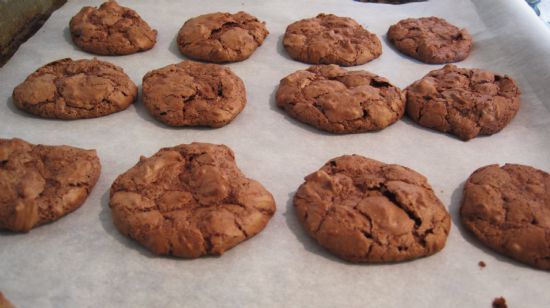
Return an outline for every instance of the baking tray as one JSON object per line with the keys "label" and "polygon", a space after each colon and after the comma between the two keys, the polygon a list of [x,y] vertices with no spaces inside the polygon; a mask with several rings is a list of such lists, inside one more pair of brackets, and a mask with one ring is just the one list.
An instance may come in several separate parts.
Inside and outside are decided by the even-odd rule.
{"label": "baking tray", "polygon": [[[91,54],[80,51],[72,44],[68,28],[69,19],[84,5],[99,5],[100,1],[71,1],[54,13],[41,30],[20,48],[16,54],[0,71],[0,137],[20,137],[33,143],[70,145],[97,149],[103,168],[98,184],[81,208],[58,221],[35,229],[27,234],[0,233],[0,290],[19,307],[264,307],[281,306],[304,307],[489,307],[494,297],[504,296],[512,307],[544,307],[550,304],[550,275],[501,256],[481,246],[459,225],[458,214],[464,180],[478,167],[493,163],[522,163],[550,171],[550,60],[550,33],[522,0],[435,0],[404,5],[388,5],[339,0],[300,1],[296,0],[272,1],[186,1],[164,0],[160,1],[119,1],[123,5],[132,7],[159,32],[157,45],[148,52],[118,57],[97,57],[120,65],[138,85],[146,72],[184,59],[176,48],[175,36],[184,21],[194,16],[215,11],[246,11],[265,21],[270,32],[264,44],[246,61],[227,65],[246,82],[248,101],[246,108],[232,123],[220,129],[170,128],[154,120],[144,109],[141,100],[124,111],[101,118],[72,121],[40,119],[17,110],[10,99],[13,88],[38,67],[59,58],[93,58]],[[365,69],[386,77],[400,87],[405,87],[440,65],[427,65],[403,56],[387,44],[385,33],[390,25],[406,17],[439,16],[468,29],[475,39],[472,54],[460,66],[482,68],[509,75],[517,81],[523,93],[520,112],[501,133],[464,142],[454,137],[422,128],[405,118],[380,132],[344,135],[328,134],[297,122],[277,109],[273,96],[281,78],[308,65],[291,60],[282,49],[281,39],[287,25],[295,20],[314,16],[321,12],[351,17],[382,38],[383,55],[374,61],[351,69]],[[108,200],[108,190],[115,177],[135,164],[140,155],[150,156],[160,148],[194,141],[226,144],[234,150],[239,167],[250,177],[258,180],[273,193],[277,203],[277,212],[264,231],[221,256],[186,260],[154,256],[131,240],[119,234],[112,223]],[[327,253],[308,237],[294,216],[291,200],[303,177],[317,169],[332,157],[353,153],[413,168],[426,176],[452,215],[452,229],[445,249],[431,257],[396,264],[360,265],[343,262]],[[482,269],[477,265],[480,260],[488,265]]]}

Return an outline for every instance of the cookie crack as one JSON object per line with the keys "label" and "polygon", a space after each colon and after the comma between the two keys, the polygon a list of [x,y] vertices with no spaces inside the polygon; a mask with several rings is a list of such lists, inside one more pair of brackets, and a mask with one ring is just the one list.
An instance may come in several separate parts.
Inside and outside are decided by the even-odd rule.
{"label": "cookie crack", "polygon": [[195,93],[191,95],[186,97],[187,96],[181,96],[182,100],[183,98],[183,103],[188,103],[194,101],[197,94]]}
{"label": "cookie crack", "polygon": [[169,240],[168,241],[168,246],[169,244],[168,253],[169,255],[173,255],[173,251],[174,251],[173,247],[173,243],[171,239]]}
{"label": "cookie crack", "polygon": [[[254,18],[250,19],[246,19],[241,21],[240,24],[242,25],[241,28],[247,31],[250,36],[252,36],[255,41],[258,45],[259,47],[262,43],[262,40],[258,37],[254,34],[257,34],[250,28],[254,28],[254,24],[258,24],[264,27],[259,27],[265,29],[265,23],[260,22],[258,19]],[[250,24],[253,27],[249,27]]]}
{"label": "cookie crack", "polygon": [[56,104],[59,97],[57,97],[52,100],[43,101],[35,104],[29,104],[26,102],[20,102],[22,103],[21,105],[26,107],[26,108],[38,110],[45,105],[50,104]]}
{"label": "cookie crack", "polygon": [[271,217],[271,215],[272,217],[275,211],[266,209],[253,207],[254,209],[255,210],[265,215],[267,215]]}
{"label": "cookie crack", "polygon": [[[373,236],[373,232],[372,230],[374,225],[371,217],[365,213],[364,213],[357,209],[358,204],[356,204],[353,208],[354,212],[365,218],[366,218],[369,223],[370,230],[359,230],[357,231],[361,232],[364,237],[371,241],[371,246],[373,246],[372,242],[377,244],[379,246],[385,246],[384,244],[379,241],[378,237]],[[371,254],[369,252],[367,255]]]}
{"label": "cookie crack", "polygon": [[391,86],[392,85],[388,82],[381,80],[376,80],[376,78],[372,78],[369,84],[371,86],[377,88],[387,88]]}
{"label": "cookie crack", "polygon": [[217,95],[218,97],[222,97],[223,99],[224,95],[223,85],[221,81],[219,81],[217,87]]}
{"label": "cookie crack", "polygon": [[216,34],[223,32],[225,32],[229,29],[234,28],[240,28],[242,29],[238,23],[234,21],[229,21],[225,22],[220,26],[212,29],[210,34],[209,39],[215,40],[219,40],[219,36],[218,38],[215,38]]}
{"label": "cookie crack", "polygon": [[[97,104],[96,106],[92,106],[88,108],[80,106],[76,106],[68,104],[65,104],[65,107],[71,109],[83,110],[87,111],[91,111],[95,109],[97,109]],[[103,99],[102,102],[104,101]]]}
{"label": "cookie crack", "polygon": [[380,190],[385,197],[387,198],[395,205],[405,212],[410,219],[414,221],[415,225],[415,229],[419,229],[417,228],[422,225],[422,220],[414,211],[409,209],[403,204],[398,199],[397,195],[389,190],[383,182],[380,187]]}
{"label": "cookie crack", "polygon": [[[486,218],[477,216],[469,216],[465,218],[465,219],[469,221],[477,221],[491,225],[492,227],[496,229],[500,229],[504,231],[515,230],[517,230],[525,228],[525,226],[521,224],[516,225],[510,222],[500,223],[488,220]],[[541,228],[546,230],[548,229],[541,226],[533,225],[531,226]]]}
{"label": "cookie crack", "polygon": [[[227,47],[221,39],[221,35],[222,35],[226,32],[231,29],[237,28],[241,30],[246,31],[254,40],[258,46],[261,44],[258,40],[252,33],[249,29],[245,28],[243,23],[235,21],[226,21],[221,26],[213,28],[210,32],[209,37],[205,40],[214,40],[218,42],[222,45],[222,49],[231,50],[235,52],[240,55],[243,53],[240,47],[234,48]],[[196,41],[194,42],[183,42],[182,46],[186,47],[187,46],[193,43],[199,43]]]}
{"label": "cookie crack", "polygon": [[[109,45],[109,40],[113,34],[121,33],[124,38],[125,42],[129,44],[133,47],[137,47],[141,50],[130,38],[129,30],[134,27],[139,26],[139,18],[133,15],[130,11],[126,10],[121,14],[118,13],[111,10],[105,10],[97,9],[91,17],[88,21],[96,27],[96,31],[106,33],[108,40],[106,41],[100,39],[96,36],[91,37],[90,41],[95,41],[101,43],[106,43]],[[104,12],[108,15],[113,16],[118,20],[113,24],[109,25],[104,23],[104,18],[98,12]],[[113,46],[107,46],[107,47],[111,53],[117,50],[112,48]],[[130,21],[130,25],[119,26],[125,21]],[[110,16],[104,16],[108,18]],[[148,36],[145,37],[149,38]]]}
{"label": "cookie crack", "polygon": [[237,228],[241,231],[245,238],[249,238],[249,236],[245,230],[239,222],[236,215],[234,214],[233,213],[234,219],[234,223]]}
{"label": "cookie crack", "polygon": [[211,237],[215,235],[213,234],[211,234],[203,233],[202,230],[200,232],[203,239],[204,248],[207,253],[212,254],[213,245]]}
{"label": "cookie crack", "polygon": [[365,238],[374,242],[375,241],[372,235],[372,233],[365,230],[359,230]]}
{"label": "cookie crack", "polygon": [[[87,74],[85,75],[90,76],[90,75],[100,77],[108,80],[113,83],[113,87],[115,90],[119,90],[119,87],[120,88],[124,89],[125,87],[121,82],[120,75],[118,76],[114,76],[113,72],[96,72],[98,73]],[[120,74],[122,72],[116,71]],[[122,90],[119,91],[123,92],[125,94]]]}
{"label": "cookie crack", "polygon": [[263,42],[263,40],[258,36],[256,36],[256,34],[250,30],[247,29],[248,34],[253,38],[257,46],[260,46]]}
{"label": "cookie crack", "polygon": [[318,226],[313,232],[315,234],[319,233],[320,230],[324,223],[326,219],[330,214],[331,211],[332,213],[332,208],[333,207],[329,208],[325,214],[321,219]]}
{"label": "cookie crack", "polygon": [[[397,181],[405,183],[411,185],[431,190],[430,186],[426,184],[428,183],[422,182],[418,183],[420,182],[410,181],[409,179],[405,178],[398,178],[394,179],[389,179],[387,180],[393,181]],[[381,173],[380,177],[385,178],[386,178],[385,174],[389,171],[387,169],[391,168],[397,165],[393,164],[385,164],[387,165],[381,167],[382,172]],[[385,185],[382,182],[381,185]]]}

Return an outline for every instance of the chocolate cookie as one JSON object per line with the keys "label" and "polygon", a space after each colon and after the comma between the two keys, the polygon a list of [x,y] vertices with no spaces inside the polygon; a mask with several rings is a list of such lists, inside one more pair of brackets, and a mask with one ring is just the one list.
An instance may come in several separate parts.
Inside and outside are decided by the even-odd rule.
{"label": "chocolate cookie", "polygon": [[347,155],[332,159],[319,170],[307,176],[294,197],[294,204],[296,215],[307,231],[321,245],[340,258],[354,262],[394,262],[408,260],[431,255],[443,249],[450,229],[450,217],[442,203],[435,195],[425,177],[408,168],[393,164],[388,164],[356,155]]}
{"label": "chocolate cookie", "polygon": [[94,7],[83,7],[80,12],[71,19],[70,24],[70,31],[73,42],[82,49],[88,52],[101,55],[123,55],[130,54],[151,49],[156,44],[157,31],[152,29],[135,11],[129,8],[118,5],[116,1],[111,0],[102,4],[98,9]]}
{"label": "chocolate cookie", "polygon": [[347,71],[335,65],[319,65],[293,73],[281,80],[276,96],[277,105],[298,120],[323,130],[335,133],[353,133],[378,130],[382,129],[400,119],[404,113],[405,103],[405,96],[398,87],[394,86],[386,79],[366,71]]}
{"label": "chocolate cookie", "polygon": [[423,62],[433,64],[440,64],[461,61],[465,59],[469,54],[472,46],[472,37],[466,29],[460,29],[443,19],[435,17],[425,17],[423,18],[411,18],[402,20],[390,27],[387,34],[389,41],[401,52]]}
{"label": "chocolate cookie", "polygon": [[479,135],[489,135],[499,132],[511,121],[518,111],[520,103],[520,91],[513,79],[505,75],[499,75],[485,70],[460,68],[453,65],[447,65],[440,69],[432,71],[421,79],[415,82],[406,89],[407,103],[407,113],[410,118],[421,125],[432,129],[453,134],[464,140],[468,140]]}
{"label": "chocolate cookie", "polygon": [[284,35],[283,44],[289,55],[294,59],[302,62],[314,64],[337,64],[343,66],[351,66],[363,64],[372,60],[380,56],[382,52],[382,47],[380,41],[376,35],[370,32],[365,29],[353,19],[346,17],[339,17],[332,14],[320,14],[313,18],[303,19],[293,23],[288,26]]}
{"label": "chocolate cookie", "polygon": [[242,110],[246,104],[246,93],[243,81],[228,68],[215,64],[206,64],[189,61],[182,62],[151,71],[144,76],[142,86],[144,104],[151,115],[165,124],[173,126],[200,126],[221,127],[232,121]]}
{"label": "chocolate cookie", "polygon": [[221,12],[203,15],[187,20],[181,28],[178,34],[177,41],[179,49],[183,55],[193,59],[218,63],[242,61],[248,58],[263,42],[269,33],[265,26],[265,22],[261,22],[255,17],[243,11],[234,14]]}
{"label": "chocolate cookie", "polygon": [[120,67],[107,62],[95,59],[91,60],[74,60],[67,58],[46,64],[27,77],[25,81],[17,86],[13,92],[14,103],[20,109],[44,118],[55,118],[68,120],[98,117],[106,115],[126,109],[137,98],[137,87],[123,71]]}
{"label": "chocolate cookie", "polygon": [[19,139],[0,139],[0,229],[7,229],[20,232],[27,232],[32,228],[58,219],[78,208],[85,200],[97,181],[100,173],[100,163],[95,150],[87,150],[66,146],[56,146],[34,145]]}
{"label": "chocolate cookie", "polygon": [[490,165],[478,169],[467,180],[464,187],[464,194],[460,211],[461,219],[464,226],[470,231],[485,245],[500,253],[537,268],[546,270],[550,270],[550,174],[529,166],[514,164],[505,164],[504,166]]}
{"label": "chocolate cookie", "polygon": [[14,308],[14,307],[10,301],[0,292],[0,308]]}
{"label": "chocolate cookie", "polygon": [[120,232],[134,239],[156,254],[190,258],[194,258],[206,255],[218,255],[260,232],[266,225],[275,211],[275,203],[271,194],[257,181],[246,178],[236,165],[233,152],[227,146],[201,143],[193,143],[169,148],[164,148],[149,158],[141,157],[137,165],[118,177],[111,187],[110,202],[114,223]]}

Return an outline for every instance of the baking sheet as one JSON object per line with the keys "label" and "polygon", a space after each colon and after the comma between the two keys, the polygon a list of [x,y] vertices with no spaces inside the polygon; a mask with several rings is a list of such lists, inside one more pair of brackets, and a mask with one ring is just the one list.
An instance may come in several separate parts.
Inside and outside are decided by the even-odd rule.
{"label": "baking sheet", "polygon": [[[124,1],[120,4],[132,7],[159,32],[157,44],[152,51],[120,57],[97,57],[120,65],[138,85],[146,71],[183,60],[175,43],[176,33],[185,20],[202,13],[245,10],[266,22],[270,33],[265,42],[247,61],[227,65],[242,78],[247,88],[248,104],[242,113],[228,126],[218,129],[168,128],[149,116],[140,101],[123,112],[96,119],[69,121],[40,119],[16,110],[10,98],[13,88],[38,67],[59,58],[90,58],[94,56],[77,49],[70,41],[68,21],[84,5],[99,5],[101,1],[70,1],[53,15],[39,32],[21,47],[15,55],[0,71],[0,137],[20,137],[34,143],[70,145],[98,150],[103,168],[99,182],[83,206],[63,219],[23,234],[0,233],[0,289],[18,307],[256,307],[260,306],[327,307],[489,307],[494,297],[504,296],[511,307],[544,307],[550,304],[550,274],[520,264],[482,247],[458,224],[458,210],[464,180],[477,168],[486,164],[510,162],[528,164],[550,172],[550,60],[550,33],[522,0],[435,0],[398,6],[339,0],[223,1]],[[405,119],[379,132],[350,135],[332,135],[313,129],[290,118],[275,107],[274,92],[281,78],[308,65],[291,60],[280,45],[286,25],[298,19],[315,16],[320,11],[354,18],[383,40],[383,54],[379,59],[353,69],[366,69],[388,78],[402,88],[440,66],[423,64],[401,55],[387,44],[385,33],[390,25],[405,17],[439,16],[470,30],[475,42],[471,56],[459,65],[467,67],[479,67],[511,75],[522,88],[522,106],[515,119],[500,133],[463,142],[453,137],[422,128]],[[185,260],[155,256],[119,233],[112,224],[108,202],[108,190],[115,177],[135,164],[140,155],[151,155],[160,148],[194,141],[224,143],[235,151],[239,166],[249,177],[259,180],[274,194],[278,211],[263,232],[220,256]],[[411,167],[426,176],[451,213],[453,224],[446,248],[434,256],[410,262],[380,265],[356,265],[345,263],[328,254],[306,235],[294,216],[291,199],[304,177],[333,157],[353,153]],[[478,261],[484,261],[488,267],[479,269]]]}

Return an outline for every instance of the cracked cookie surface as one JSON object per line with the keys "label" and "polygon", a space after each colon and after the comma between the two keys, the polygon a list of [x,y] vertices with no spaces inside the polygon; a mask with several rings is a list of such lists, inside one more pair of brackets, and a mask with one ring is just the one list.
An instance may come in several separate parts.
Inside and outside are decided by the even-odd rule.
{"label": "cracked cookie surface", "polygon": [[120,67],[107,62],[94,59],[74,60],[67,58],[44,65],[27,77],[25,81],[18,85],[13,92],[14,103],[20,109],[44,118],[54,118],[70,120],[103,116],[126,109],[137,98],[137,87],[123,71]]}
{"label": "cracked cookie surface", "polygon": [[367,262],[371,263],[404,261],[431,255],[443,249],[450,229],[450,217],[444,206],[436,196],[424,176],[408,168],[393,164],[388,164],[356,155],[347,155],[331,159],[319,170],[307,176],[304,183],[300,186],[294,197],[294,206],[296,215],[308,233],[322,246],[342,259],[354,262]]}
{"label": "cracked cookie surface", "polygon": [[98,180],[101,168],[98,156],[94,150],[88,150],[67,146],[34,145],[19,139],[0,139],[0,228],[18,232],[27,232],[32,228],[58,219],[80,207]]}
{"label": "cracked cookie surface", "polygon": [[353,133],[380,130],[397,121],[404,115],[405,99],[404,95],[398,87],[394,86],[386,79],[366,71],[348,71],[335,65],[317,65],[304,70],[297,71],[282,79],[276,94],[277,105],[298,120],[323,130],[335,133]]}
{"label": "cracked cookie surface", "polygon": [[246,94],[244,82],[228,68],[215,64],[206,64],[190,61],[182,62],[151,71],[144,76],[142,86],[144,104],[151,115],[161,122],[171,126],[200,126],[221,127],[232,121],[242,110],[246,104]]}
{"label": "cracked cookie surface", "polygon": [[460,29],[443,19],[435,17],[425,17],[423,18],[411,18],[402,20],[390,27],[387,34],[389,41],[401,52],[423,62],[431,64],[440,64],[461,61],[465,59],[469,54],[472,46],[472,37],[466,29]]}
{"label": "cracked cookie surface", "polygon": [[441,69],[431,71],[421,79],[415,82],[406,89],[407,103],[407,114],[414,121],[423,126],[444,132],[453,134],[466,141],[479,135],[489,135],[499,132],[511,121],[518,111],[520,104],[520,91],[514,80],[507,76],[499,75],[485,70],[460,68],[454,65],[446,65]]}
{"label": "cracked cookie surface", "polygon": [[477,169],[467,180],[464,187],[464,193],[460,212],[462,224],[478,238],[483,244],[500,253],[537,268],[546,270],[550,270],[550,175],[543,171],[529,166],[516,164],[506,164],[501,167],[497,165],[490,165]]}
{"label": "cracked cookie surface", "polygon": [[179,49],[182,54],[192,59],[210,62],[222,63],[242,61],[248,58],[263,42],[269,33],[265,26],[265,22],[261,22],[255,17],[243,11],[234,14],[218,12],[199,16],[187,20],[181,28],[178,34],[177,41]]}
{"label": "cracked cookie surface", "polygon": [[346,17],[341,17],[331,14],[320,14],[313,18],[304,19],[294,22],[287,27],[283,40],[283,44],[291,58],[302,62],[314,64],[337,64],[343,66],[351,66],[363,64],[379,57],[382,52],[382,48],[381,43],[377,36],[365,29],[353,19]]}
{"label": "cracked cookie surface", "polygon": [[149,158],[142,157],[137,165],[118,177],[111,187],[110,198],[113,220],[119,231],[137,241],[156,254],[190,258],[194,258],[206,255],[218,255],[260,232],[265,227],[275,211],[275,203],[271,194],[257,181],[247,178],[237,167],[233,153],[227,146],[201,143],[192,143],[169,148],[164,148]]}
{"label": "cracked cookie surface", "polygon": [[152,49],[156,42],[157,31],[153,29],[132,9],[118,5],[116,1],[107,1],[101,5],[98,9],[94,7],[85,7],[70,20],[70,30],[72,39],[75,44],[85,51],[100,55],[125,55],[147,50]]}

